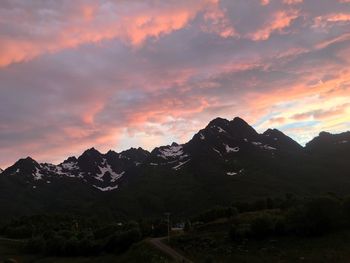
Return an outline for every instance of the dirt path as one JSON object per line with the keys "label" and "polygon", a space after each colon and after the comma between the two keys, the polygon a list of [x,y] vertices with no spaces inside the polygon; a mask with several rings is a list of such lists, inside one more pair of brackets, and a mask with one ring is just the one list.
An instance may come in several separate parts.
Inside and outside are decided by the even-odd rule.
{"label": "dirt path", "polygon": [[170,256],[177,262],[193,263],[191,261],[185,257],[169,246],[161,241],[166,239],[166,237],[162,237],[160,238],[155,238],[149,239],[149,242],[157,248]]}

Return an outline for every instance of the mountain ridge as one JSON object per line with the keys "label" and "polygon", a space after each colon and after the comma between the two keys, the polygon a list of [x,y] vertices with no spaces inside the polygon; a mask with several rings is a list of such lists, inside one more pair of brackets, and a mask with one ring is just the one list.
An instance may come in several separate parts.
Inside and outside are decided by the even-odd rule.
{"label": "mountain ridge", "polygon": [[[345,138],[350,137],[350,131],[338,135],[322,132],[303,147],[297,142],[282,132],[276,129],[267,129],[264,133],[259,133],[243,119],[236,117],[231,120],[218,117],[209,122],[207,126],[200,130],[187,142],[183,144],[178,144],[174,142],[170,145],[157,146],[150,152],[139,147],[125,150],[119,153],[112,150],[102,153],[93,147],[86,150],[78,157],[72,156],[57,165],[49,163],[39,163],[30,157],[20,159],[1,173],[2,176],[20,175],[35,187],[35,182],[43,180],[51,184],[51,179],[64,177],[75,178],[101,191],[111,191],[117,189],[126,178],[141,174],[140,170],[151,167],[173,171],[178,171],[194,164],[195,166],[209,158],[213,164],[224,166],[226,175],[237,176],[262,160],[269,162],[273,159],[278,159],[305,154],[315,151],[315,147],[319,142],[324,143],[335,142],[337,138],[343,142],[348,142]],[[255,163],[249,165],[243,165],[249,158],[256,159]]]}
{"label": "mountain ridge", "polygon": [[257,132],[241,118],[235,118],[231,121],[216,117],[205,127],[194,134],[188,142],[181,144],[174,143],[157,147],[150,152],[140,148],[131,148],[119,153],[112,150],[102,153],[94,148],[87,149],[80,156],[68,158],[59,164],[39,163],[29,157],[18,160],[15,164],[7,168],[0,176],[0,215],[5,216],[54,212],[67,212],[88,214],[92,212],[103,215],[140,217],[149,216],[158,216],[168,210],[178,216],[186,216],[196,214],[216,205],[229,205],[233,202],[260,199],[264,197],[280,197],[288,193],[304,196],[329,192],[340,194],[350,194],[349,158],[350,154],[350,133],[346,132],[339,135],[321,133],[321,139],[316,138],[304,147],[277,129],[269,129],[262,133]]}

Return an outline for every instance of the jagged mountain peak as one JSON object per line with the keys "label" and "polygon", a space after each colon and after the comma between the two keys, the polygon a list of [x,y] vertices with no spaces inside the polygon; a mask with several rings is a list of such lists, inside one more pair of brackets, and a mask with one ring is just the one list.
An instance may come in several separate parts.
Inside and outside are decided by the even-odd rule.
{"label": "jagged mountain peak", "polygon": [[78,161],[76,157],[74,156],[70,156],[72,157],[68,157],[65,161],[64,159],[63,163],[74,163]]}
{"label": "jagged mountain peak", "polygon": [[275,129],[267,129],[262,135],[265,139],[268,144],[272,146],[281,150],[288,151],[298,151],[303,149],[303,147],[298,143],[288,136],[281,131],[277,129],[273,128]]}
{"label": "jagged mountain peak", "polygon": [[116,152],[112,150],[109,150],[105,155],[107,159],[119,158],[119,153]]}
{"label": "jagged mountain peak", "polygon": [[216,140],[220,140],[225,137],[237,140],[242,140],[247,139],[251,140],[256,139],[259,135],[254,128],[250,126],[247,122],[242,119],[238,117],[236,117],[230,121],[226,119],[222,118],[216,118],[209,122],[207,126],[194,135],[190,143],[191,144],[195,142],[206,142],[210,141],[212,142]]}
{"label": "jagged mountain peak", "polygon": [[275,128],[270,128],[266,130],[263,134],[266,136],[271,136],[284,134],[283,135],[285,134],[279,130]]}
{"label": "jagged mountain peak", "polygon": [[[203,129],[198,132],[189,142],[182,144],[174,142],[169,145],[156,147],[152,152],[145,150],[140,147],[127,149],[119,153],[111,150],[104,154],[93,147],[85,151],[77,158],[72,156],[59,165],[47,164],[40,164],[30,157],[18,160],[15,164],[4,171],[1,175],[19,175],[13,178],[22,177],[30,183],[38,183],[53,179],[62,178],[75,178],[102,191],[117,189],[118,185],[123,182],[127,183],[130,177],[143,172],[150,167],[157,169],[169,169],[173,171],[188,169],[197,169],[198,164],[204,167],[207,163],[227,168],[224,174],[240,174],[240,170],[249,170],[249,166],[245,166],[241,164],[255,160],[271,160],[285,157],[296,156],[305,152],[302,146],[278,129],[268,129],[261,135],[242,118],[236,117],[230,121],[223,118],[215,118]],[[336,145],[334,152],[350,146],[350,132],[337,135],[323,132],[307,145],[323,145],[326,141],[326,145]]]}
{"label": "jagged mountain peak", "polygon": [[132,147],[128,149],[121,152],[120,154],[126,153],[129,152],[136,152],[149,153],[149,152],[141,147],[135,148],[136,147]]}
{"label": "jagged mountain peak", "polygon": [[211,127],[215,126],[217,127],[221,127],[223,128],[228,126],[229,125],[229,121],[228,120],[223,118],[218,117],[209,122],[209,125],[208,123],[207,127]]}
{"label": "jagged mountain peak", "polygon": [[40,170],[41,166],[39,163],[30,157],[26,157],[26,158],[19,159],[16,163],[4,170],[3,173],[6,175],[15,175],[32,176],[37,173],[38,170]]}
{"label": "jagged mountain peak", "polygon": [[14,164],[17,166],[34,167],[40,166],[39,163],[32,158],[28,156],[28,157],[20,159]]}
{"label": "jagged mountain peak", "polygon": [[85,151],[84,152],[82,155],[86,155],[95,156],[102,155],[98,150],[93,147],[89,149],[88,149]]}
{"label": "jagged mountain peak", "polygon": [[107,150],[109,151],[105,154],[118,154],[116,151],[112,150]]}
{"label": "jagged mountain peak", "polygon": [[243,125],[248,125],[249,127],[249,124],[243,119],[237,116],[233,118],[231,122],[234,123],[240,124]]}
{"label": "jagged mountain peak", "polygon": [[121,152],[120,155],[120,156],[125,157],[130,159],[134,159],[134,161],[139,162],[143,162],[150,154],[151,153],[147,151],[140,147],[136,148],[131,148],[127,150]]}
{"label": "jagged mountain peak", "polygon": [[339,134],[333,134],[329,132],[323,131],[321,132],[320,132],[318,136],[314,138],[309,142],[306,145],[306,146],[311,145],[318,142],[321,143],[327,143],[343,139],[350,138],[350,131],[341,133]]}
{"label": "jagged mountain peak", "polygon": [[319,133],[319,137],[330,137],[333,135],[329,132],[323,131]]}
{"label": "jagged mountain peak", "polygon": [[263,136],[271,138],[274,140],[288,139],[293,140],[281,131],[275,128],[272,129],[267,129],[263,134]]}
{"label": "jagged mountain peak", "polygon": [[328,132],[322,132],[318,133],[320,134],[305,145],[305,147],[307,151],[314,151],[319,153],[322,152],[327,153],[332,153],[339,154],[344,148],[345,147],[346,149],[350,148],[350,131],[345,132],[338,134],[332,134]]}
{"label": "jagged mountain peak", "polygon": [[246,121],[239,117],[235,117],[230,123],[229,125],[232,135],[236,136],[234,137],[247,138],[253,138],[257,136],[258,134],[255,129],[246,122]]}

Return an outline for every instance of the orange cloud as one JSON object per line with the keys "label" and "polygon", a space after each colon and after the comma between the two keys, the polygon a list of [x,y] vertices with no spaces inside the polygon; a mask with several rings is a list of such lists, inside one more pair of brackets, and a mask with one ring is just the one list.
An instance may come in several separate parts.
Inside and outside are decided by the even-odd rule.
{"label": "orange cloud", "polygon": [[312,111],[301,113],[296,114],[291,117],[292,119],[297,120],[304,120],[309,118],[318,119],[324,119],[336,116],[342,115],[345,111],[349,105],[350,104],[343,104],[343,105],[332,108],[327,110],[319,109]]}
{"label": "orange cloud", "polygon": [[204,14],[204,18],[207,23],[208,21],[208,24],[202,26],[201,29],[206,32],[216,33],[217,34],[224,38],[232,37],[238,35],[235,29],[228,19],[227,19],[225,11],[221,9],[217,2],[215,2],[208,6]]}
{"label": "orange cloud", "polygon": [[350,20],[350,13],[333,13],[323,16],[319,16],[315,18],[314,19],[314,23],[313,27],[318,28],[326,28],[334,25],[335,24],[347,24]]}
{"label": "orange cloud", "polygon": [[257,31],[248,35],[248,37],[255,41],[260,41],[269,39],[270,35],[275,32],[282,32],[282,30],[290,26],[291,22],[296,18],[298,17],[298,12],[294,10],[295,11],[279,11],[273,15],[273,17],[271,21],[270,21]]}
{"label": "orange cloud", "polygon": [[286,118],[284,117],[277,117],[275,118],[271,118],[269,121],[269,123],[274,124],[282,124],[286,122]]}
{"label": "orange cloud", "polygon": [[102,111],[105,105],[105,102],[101,101],[97,101],[92,104],[88,106],[89,108],[85,110],[85,111],[82,116],[82,119],[85,124],[93,124],[96,114],[97,114]]}
{"label": "orange cloud", "polygon": [[270,3],[270,0],[261,0],[260,3],[261,1],[261,5],[264,5],[262,6],[267,5]]}
{"label": "orange cloud", "polygon": [[[135,46],[140,45],[147,37],[158,37],[176,30],[183,28],[198,12],[206,10],[207,6],[215,6],[218,2],[211,0],[204,0],[185,5],[180,4],[176,7],[163,5],[156,9],[139,8],[135,3],[135,10],[126,8],[127,2],[117,2],[113,8],[103,9],[95,5],[91,5],[81,6],[76,13],[66,17],[62,14],[59,15],[68,21],[58,23],[54,20],[48,20],[44,28],[39,24],[33,24],[29,32],[33,35],[26,37],[15,37],[5,36],[1,37],[0,50],[0,68],[16,62],[26,61],[32,59],[40,54],[47,53],[57,52],[63,49],[76,47],[86,43],[98,43],[102,41],[118,38],[128,42]],[[17,26],[20,30],[27,26],[26,15],[22,18],[17,21]],[[222,35],[229,35],[229,31],[225,31]]]}

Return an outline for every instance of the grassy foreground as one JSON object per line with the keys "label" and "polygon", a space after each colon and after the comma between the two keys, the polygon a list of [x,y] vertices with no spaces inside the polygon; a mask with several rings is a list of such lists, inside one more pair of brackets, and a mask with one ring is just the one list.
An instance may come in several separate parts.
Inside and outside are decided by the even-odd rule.
{"label": "grassy foreground", "polygon": [[17,242],[10,241],[0,240],[0,262],[2,263],[6,259],[10,258],[15,260],[20,263],[27,263],[31,262],[40,263],[104,263],[114,262],[123,263],[136,263],[140,262],[151,263],[163,263],[172,262],[168,257],[156,249],[151,245],[144,241],[141,242],[134,245],[126,252],[120,255],[107,254],[96,257],[47,257],[40,255],[21,255],[20,248],[21,244]]}
{"label": "grassy foreground", "polygon": [[350,262],[350,231],[337,232],[318,237],[277,237],[255,240],[230,241],[223,224],[209,225],[207,229],[201,229],[201,231],[190,233],[174,239],[171,241],[171,245],[180,251],[194,262],[213,262],[217,263],[221,262],[250,263],[270,263],[274,262],[285,263],[294,262],[341,263]]}

